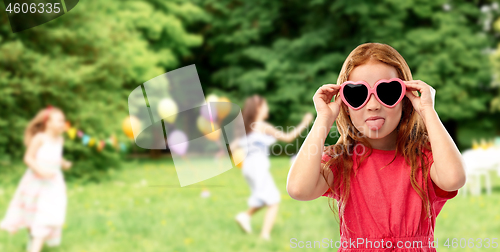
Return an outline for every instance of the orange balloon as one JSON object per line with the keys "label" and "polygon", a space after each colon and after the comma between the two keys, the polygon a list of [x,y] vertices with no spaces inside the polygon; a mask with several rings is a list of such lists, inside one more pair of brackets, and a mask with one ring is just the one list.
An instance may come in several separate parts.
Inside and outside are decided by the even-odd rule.
{"label": "orange balloon", "polygon": [[244,158],[244,152],[242,148],[237,148],[236,150],[232,151],[231,152],[232,156],[231,154],[233,160],[236,164],[237,168],[241,169],[243,164]]}
{"label": "orange balloon", "polygon": [[134,139],[134,137],[133,128],[140,129],[141,125],[141,122],[134,116],[129,116],[125,118],[122,124],[122,128],[124,132],[130,139]]}
{"label": "orange balloon", "polygon": [[104,148],[105,144],[103,140],[100,140],[97,146],[96,147],[99,152]]}
{"label": "orange balloon", "polygon": [[231,108],[231,104],[223,104],[226,103],[230,103],[230,101],[228,98],[224,97],[221,97],[216,104],[217,115],[219,119],[222,119],[226,117],[230,112]]}
{"label": "orange balloon", "polygon": [[215,131],[210,133],[206,134],[205,135],[206,138],[212,141],[217,141],[219,138],[220,140],[221,130],[219,129]]}
{"label": "orange balloon", "polygon": [[66,121],[65,124],[65,131],[66,131],[71,128],[71,123],[68,121]]}

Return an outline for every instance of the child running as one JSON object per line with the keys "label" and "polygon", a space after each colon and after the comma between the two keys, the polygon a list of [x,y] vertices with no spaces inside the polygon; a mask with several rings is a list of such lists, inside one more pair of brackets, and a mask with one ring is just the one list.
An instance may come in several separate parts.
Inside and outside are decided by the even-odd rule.
{"label": "child running", "polygon": [[9,205],[5,217],[0,224],[1,228],[13,233],[22,228],[27,228],[29,237],[27,250],[31,252],[40,252],[45,242],[48,246],[58,246],[61,241],[61,233],[65,218],[67,200],[66,195],[66,187],[61,168],[68,169],[73,165],[62,157],[63,147],[63,133],[65,129],[65,118],[63,112],[58,108],[50,106],[41,110],[28,125],[25,131],[24,142],[27,147],[24,157],[24,161],[28,167],[21,180]]}
{"label": "child running", "polygon": [[269,147],[278,140],[286,142],[291,142],[299,136],[300,132],[304,130],[312,122],[313,118],[312,113],[307,113],[303,118],[302,122],[290,132],[283,132],[274,127],[266,121],[269,115],[269,110],[266,99],[258,95],[254,95],[246,100],[242,112],[247,136],[248,152],[243,164],[242,171],[243,175],[251,189],[251,194],[247,202],[249,207],[246,211],[238,213],[235,218],[237,222],[244,231],[248,233],[252,233],[251,222],[251,216],[257,211],[266,206],[268,207],[261,232],[259,237],[265,240],[270,240],[270,234],[277,214],[279,202],[281,201],[281,195],[274,181],[270,172]]}

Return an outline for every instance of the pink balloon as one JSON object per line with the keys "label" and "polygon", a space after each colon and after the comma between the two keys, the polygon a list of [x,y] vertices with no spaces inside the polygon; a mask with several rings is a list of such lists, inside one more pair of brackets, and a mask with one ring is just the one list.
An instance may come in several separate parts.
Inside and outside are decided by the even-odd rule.
{"label": "pink balloon", "polygon": [[187,137],[182,131],[178,130],[173,131],[167,135],[167,140],[169,147],[171,151],[179,155],[184,155],[186,152],[188,148],[188,141]]}
{"label": "pink balloon", "polygon": [[210,121],[215,122],[217,118],[217,112],[215,108],[215,104],[211,103],[210,106],[210,111],[214,120],[211,120],[209,111],[208,106],[207,104],[200,107],[200,114],[205,118]]}

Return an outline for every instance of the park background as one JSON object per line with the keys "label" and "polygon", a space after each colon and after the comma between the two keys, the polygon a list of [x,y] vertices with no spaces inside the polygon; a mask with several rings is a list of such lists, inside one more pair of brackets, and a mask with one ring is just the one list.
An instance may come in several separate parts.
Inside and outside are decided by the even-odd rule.
{"label": "park background", "polygon": [[[435,109],[462,152],[471,147],[473,140],[488,140],[500,135],[500,37],[500,8],[497,1],[399,0],[359,1],[348,0],[277,1],[179,0],[109,1],[83,0],[68,13],[48,23],[17,33],[12,32],[7,15],[3,13],[0,20],[0,187],[0,212],[2,216],[24,170],[22,136],[27,123],[37,111],[51,104],[63,109],[70,124],[97,140],[105,140],[114,134],[125,148],[110,146],[100,149],[83,144],[79,138],[67,138],[64,156],[75,164],[67,174],[69,204],[62,246],[43,251],[289,251],[291,239],[315,241],[325,238],[338,239],[338,226],[325,197],[308,202],[295,201],[288,196],[285,189],[290,157],[284,154],[272,158],[272,173],[282,194],[282,202],[270,242],[259,241],[257,235],[244,235],[233,220],[235,214],[245,208],[249,190],[239,170],[235,168],[207,181],[212,196],[200,198],[201,186],[195,185],[180,188],[169,151],[159,153],[137,147],[122,131],[122,122],[128,114],[127,97],[137,86],[161,74],[195,63],[205,93],[226,97],[241,106],[248,95],[259,94],[267,99],[270,109],[269,122],[282,127],[297,125],[305,112],[314,112],[312,96],[320,85],[335,83],[345,57],[358,45],[367,42],[387,43],[401,53],[412,70],[413,78],[422,80],[437,89]],[[482,249],[448,249],[442,246],[447,238],[470,239],[500,238],[500,179],[494,175],[492,195],[457,197],[446,204],[438,219],[435,235],[442,251],[478,251]],[[21,232],[13,236],[0,232],[0,251],[23,251],[27,236]],[[263,213],[258,212],[252,222],[254,230],[260,231]],[[306,134],[288,151],[296,153]],[[327,138],[327,144],[334,144],[337,138]]]}

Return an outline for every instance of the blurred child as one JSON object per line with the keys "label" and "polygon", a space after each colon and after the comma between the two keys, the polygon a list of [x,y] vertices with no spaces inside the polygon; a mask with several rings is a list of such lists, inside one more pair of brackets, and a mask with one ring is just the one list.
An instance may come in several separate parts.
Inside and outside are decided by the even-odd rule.
{"label": "blurred child", "polygon": [[62,135],[65,129],[65,116],[61,110],[50,105],[42,110],[29,122],[24,135],[24,143],[27,147],[24,157],[24,161],[28,167],[21,180],[10,203],[5,217],[0,224],[0,228],[14,233],[21,228],[27,228],[29,238],[27,250],[33,252],[40,252],[45,242],[48,246],[56,246],[60,244],[62,227],[64,223],[67,202],[66,193],[66,186],[61,168],[68,170],[73,164],[62,158],[63,144],[64,139]]}
{"label": "blurred child", "polygon": [[251,189],[251,195],[248,200],[249,210],[239,213],[235,218],[237,222],[245,232],[252,233],[250,218],[258,210],[266,206],[268,207],[260,237],[267,240],[270,240],[270,233],[276,217],[281,196],[279,191],[275,184],[270,171],[270,163],[268,150],[270,145],[277,141],[276,139],[286,142],[290,142],[299,136],[300,132],[306,128],[312,121],[313,117],[311,113],[307,113],[300,124],[291,132],[283,132],[274,128],[272,125],[265,121],[268,117],[268,106],[266,100],[260,96],[254,95],[246,100],[244,107],[242,112],[247,136],[248,152],[243,164],[242,170],[243,174]]}

